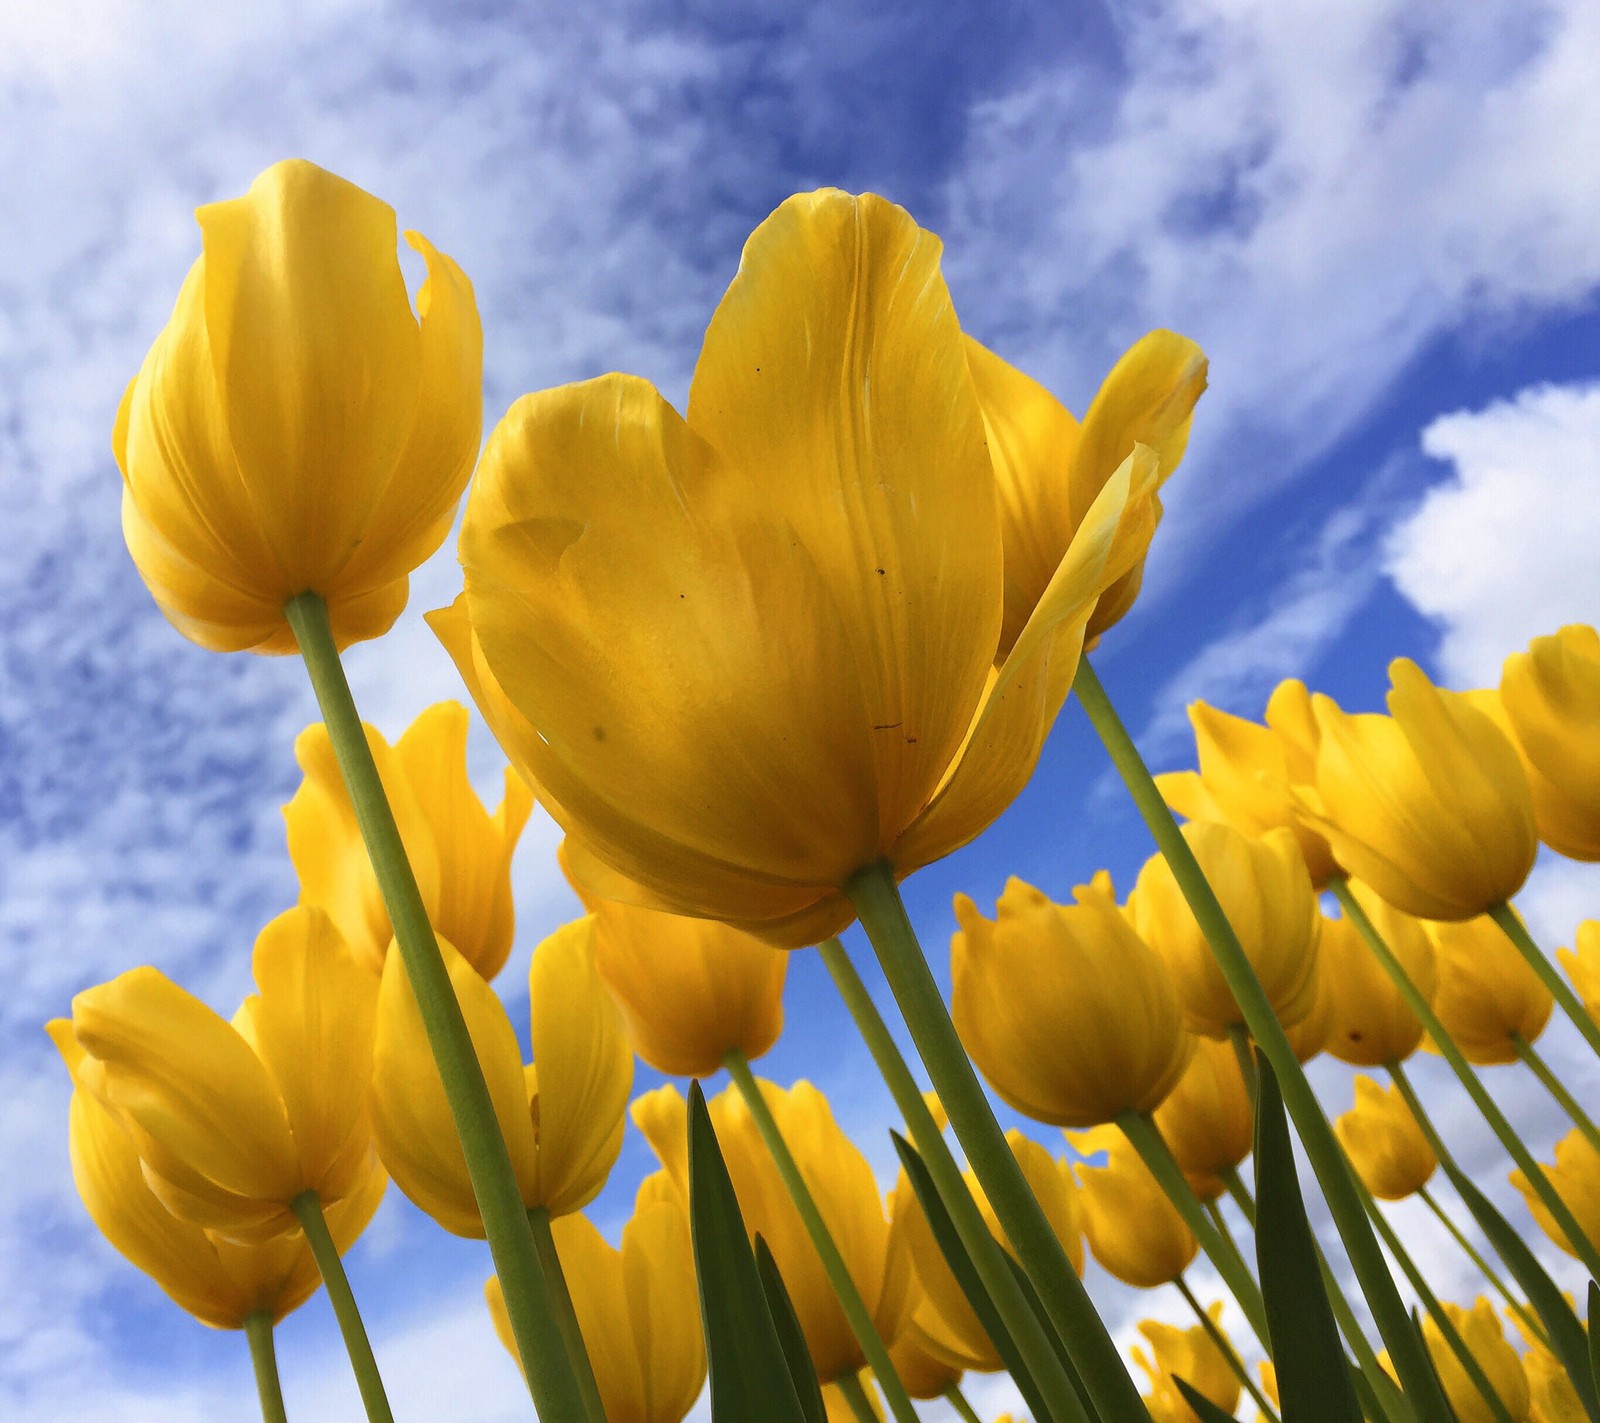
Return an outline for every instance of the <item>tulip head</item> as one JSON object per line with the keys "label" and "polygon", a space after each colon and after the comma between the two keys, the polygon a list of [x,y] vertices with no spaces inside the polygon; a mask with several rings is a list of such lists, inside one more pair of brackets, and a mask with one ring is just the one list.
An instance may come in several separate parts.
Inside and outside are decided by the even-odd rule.
{"label": "tulip head", "polygon": [[[1252,839],[1230,825],[1191,820],[1182,833],[1219,900],[1283,1025],[1291,1026],[1307,1016],[1315,1005],[1317,935],[1321,926],[1311,882],[1295,838],[1287,829],[1277,829]],[[1177,985],[1187,1025],[1194,1032],[1218,1038],[1244,1019],[1166,860],[1158,854],[1145,863],[1129,900],[1128,913],[1137,932],[1164,959]]]}
{"label": "tulip head", "polygon": [[[1328,1052],[1352,1066],[1379,1067],[1408,1058],[1422,1040],[1424,1027],[1403,1000],[1392,979],[1352,922],[1343,917],[1324,921],[1320,950],[1322,991],[1329,1001]],[[1350,889],[1419,992],[1431,1002],[1436,990],[1436,971],[1433,945],[1421,922],[1391,906],[1360,881],[1350,881]]]}
{"label": "tulip head", "polygon": [[[1531,1400],[1528,1381],[1517,1353],[1506,1339],[1494,1308],[1486,1298],[1479,1297],[1470,1310],[1443,1300],[1443,1310],[1460,1335],[1465,1346],[1514,1420],[1528,1420]],[[1465,1369],[1431,1315],[1423,1315],[1422,1326],[1423,1337],[1447,1399],[1459,1423],[1492,1423],[1497,1417]]]}
{"label": "tulip head", "polygon": [[1193,1055],[1182,1078],[1153,1114],[1153,1119],[1189,1183],[1204,1200],[1214,1199],[1224,1188],[1222,1177],[1239,1166],[1253,1150],[1254,1109],[1231,1042],[1219,1039],[1197,1038]]}
{"label": "tulip head", "polygon": [[458,266],[414,231],[405,236],[429,267],[413,313],[399,261],[394,211],[357,187],[302,160],[289,160],[265,169],[245,196],[198,209],[203,249],[182,286],[174,312],[126,390],[112,442],[124,480],[122,527],[133,560],[165,615],[187,637],[215,651],[293,652],[297,645],[283,613],[286,601],[305,591],[325,597],[339,646],[386,632],[405,604],[409,574],[444,541],[477,453],[481,424],[481,331],[471,285]]}
{"label": "tulip head", "polygon": [[[514,912],[510,880],[511,858],[533,807],[532,793],[516,773],[506,770],[504,798],[492,817],[467,778],[468,712],[458,702],[441,702],[422,712],[393,747],[371,726],[363,728],[432,923],[486,980],[497,975],[509,955],[514,933]],[[300,882],[300,903],[320,906],[333,918],[360,961],[377,975],[394,934],[326,727],[318,722],[297,737],[294,751],[303,773],[302,783],[284,809],[289,851]]]}
{"label": "tulip head", "polygon": [[1529,1332],[1524,1324],[1514,1313],[1508,1312],[1508,1317],[1521,1336],[1526,1347],[1521,1360],[1528,1387],[1530,1402],[1527,1423],[1587,1423],[1588,1415],[1571,1375],[1549,1347]]}
{"label": "tulip head", "polygon": [[[1144,1399],[1155,1423],[1200,1423],[1172,1380],[1180,1378],[1228,1415],[1236,1408],[1242,1387],[1228,1360],[1206,1330],[1200,1324],[1186,1329],[1147,1319],[1137,1326],[1149,1345],[1153,1359],[1136,1345],[1133,1350],[1133,1358],[1149,1378],[1153,1392]],[[1216,1301],[1206,1310],[1213,1322],[1220,1323],[1223,1303]]]}
{"label": "tulip head", "polygon": [[1167,1094],[1183,1071],[1190,1050],[1173,981],[1161,959],[1137,936],[1109,895],[1089,886],[1078,889],[1075,905],[1060,905],[1013,876],[998,902],[995,921],[986,920],[966,895],[955,896],[955,912],[961,927],[952,940],[952,1018],[970,1055],[993,1089],[1010,1105],[1036,1120],[1060,1126],[1085,1127],[1112,1120],[1122,1111],[1148,1112]]}
{"label": "tulip head", "polygon": [[1590,1016],[1600,1021],[1600,920],[1587,920],[1579,925],[1575,932],[1575,949],[1558,948],[1557,956]]}
{"label": "tulip head", "polygon": [[1080,1189],[1085,1234],[1091,1254],[1110,1275],[1135,1288],[1153,1288],[1176,1279],[1192,1262],[1198,1249],[1196,1239],[1119,1126],[1108,1124],[1089,1131],[1068,1134],[1076,1151],[1087,1157],[1106,1152],[1108,1162],[1102,1166],[1081,1163],[1072,1168]]}
{"label": "tulip head", "polygon": [[[1553,996],[1496,922],[1485,916],[1465,921],[1428,923],[1425,928],[1435,950],[1436,980],[1432,1006],[1441,1023],[1470,1062],[1479,1065],[1505,1064],[1518,1060],[1514,1035],[1532,1043],[1541,1035],[1553,1009]],[[1429,1051],[1435,1050],[1430,1041],[1423,1044]]]}
{"label": "tulip head", "polygon": [[1355,1106],[1333,1122],[1335,1133],[1362,1182],[1373,1196],[1390,1201],[1402,1200],[1420,1190],[1433,1174],[1438,1160],[1397,1087],[1384,1087],[1361,1073],[1354,1079]]}
{"label": "tulip head", "polygon": [[[1559,1197],[1571,1212],[1580,1229],[1590,1242],[1600,1244],[1600,1153],[1577,1128],[1555,1145],[1553,1165],[1543,1165],[1542,1169]],[[1576,1255],[1576,1251],[1539,1197],[1522,1171],[1514,1169],[1509,1178],[1524,1197],[1530,1212],[1545,1234],[1565,1252]]]}
{"label": "tulip head", "polygon": [[1569,625],[1553,635],[1533,639],[1526,651],[1510,655],[1504,665],[1498,694],[1504,716],[1528,777],[1540,839],[1563,856],[1584,861],[1600,860],[1600,635],[1593,626]]}
{"label": "tulip head", "polygon": [[911,1398],[930,1401],[942,1397],[952,1385],[958,1384],[964,1370],[949,1363],[931,1351],[915,1327],[918,1308],[921,1302],[921,1288],[914,1282],[910,1320],[890,1348],[890,1355],[895,1371]]}
{"label": "tulip head", "polygon": [[1515,748],[1491,718],[1465,696],[1435,687],[1415,662],[1398,658],[1390,667],[1389,715],[1347,715],[1326,695],[1312,698],[1319,733],[1313,783],[1295,787],[1303,820],[1328,838],[1337,862],[1395,906],[1422,919],[1469,920],[1516,894],[1532,866],[1538,845],[1531,795]]}

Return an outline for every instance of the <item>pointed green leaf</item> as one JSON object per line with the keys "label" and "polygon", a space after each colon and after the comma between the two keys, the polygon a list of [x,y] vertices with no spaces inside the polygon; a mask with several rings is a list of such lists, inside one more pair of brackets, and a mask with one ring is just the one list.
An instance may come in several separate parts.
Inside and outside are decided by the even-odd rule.
{"label": "pointed green leaf", "polygon": [[801,1325],[778,1267],[764,1238],[758,1232],[755,1239],[755,1255],[758,1272],[770,1315],[783,1350],[789,1373],[808,1423],[826,1423],[826,1407]]}
{"label": "pointed green leaf", "polygon": [[1600,1323],[1600,1285],[1591,1279],[1588,1289],[1587,1312],[1587,1331],[1590,1360],[1590,1376],[1597,1396],[1600,1396],[1600,1334],[1596,1331]]}
{"label": "pointed green leaf", "polygon": [[1173,1381],[1187,1403],[1201,1423],[1236,1423],[1234,1415],[1227,1413],[1190,1385],[1186,1380],[1174,1375]]}

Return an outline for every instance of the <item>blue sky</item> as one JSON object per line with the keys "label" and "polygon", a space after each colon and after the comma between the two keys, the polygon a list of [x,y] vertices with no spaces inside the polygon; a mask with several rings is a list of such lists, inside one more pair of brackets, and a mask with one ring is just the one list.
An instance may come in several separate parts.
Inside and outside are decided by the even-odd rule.
{"label": "blue sky", "polygon": [[[197,250],[194,205],[240,192],[266,163],[305,155],[378,192],[468,269],[485,313],[488,420],[524,390],[623,368],[682,398],[704,324],[750,229],[789,192],[826,183],[887,193],[946,239],[946,270],[965,325],[1080,409],[1119,350],[1152,325],[1174,326],[1206,345],[1213,372],[1139,606],[1097,662],[1153,761],[1189,763],[1183,706],[1196,695],[1254,716],[1279,677],[1298,674],[1356,709],[1379,704],[1388,659],[1411,654],[1455,686],[1494,679],[1500,658],[1531,636],[1600,610],[1600,93],[1591,80],[1600,14],[1592,0],[1443,7],[1364,0],[1336,7],[1254,0],[1154,0],[1118,7],[931,4],[424,4],[68,0],[0,15],[0,521],[10,537],[0,573],[0,1417],[190,1420],[250,1414],[241,1343],[192,1325],[92,1234],[66,1173],[64,1079],[38,1028],[80,987],[151,961],[228,1012],[245,990],[255,930],[294,897],[278,810],[295,787],[292,734],[315,715],[298,663],[202,654],[159,619],[123,551],[109,435],[115,405]],[[351,1261],[403,1417],[525,1418],[516,1378],[481,1314],[482,1251],[436,1234],[394,1193]],[[1030,789],[982,842],[911,881],[907,896],[941,974],[954,890],[989,902],[1012,872],[1061,895],[1104,864],[1125,888],[1149,849],[1070,704]],[[848,1031],[816,964],[796,956],[773,1077],[814,1076],[885,1170],[888,1104],[860,1053],[821,1051]],[[365,713],[393,736],[430,701],[461,692],[419,618],[460,586],[449,549],[422,571],[401,627],[349,659]],[[319,1300],[282,1331],[291,1412],[354,1420],[358,1406]],[[573,908],[554,868],[552,828],[535,820],[518,860],[519,951],[501,984],[514,1001],[528,951]],[[1554,863],[1539,869],[1525,904],[1549,944],[1600,909],[1600,876]],[[1527,1083],[1505,1069],[1492,1082],[1545,1145],[1557,1123]],[[1173,1301],[1131,1296],[1090,1277],[1118,1328]],[[631,1135],[605,1213],[630,1194],[646,1154]],[[1491,1180],[1504,1172],[1465,1110],[1453,1119]],[[1600,1076],[1554,1028],[1550,1048],[1592,1090]],[[1436,1230],[1401,1213],[1409,1233],[1453,1270]],[[1349,1104],[1348,1072],[1318,1077],[1334,1110]],[[480,733],[473,770],[490,787],[500,762]]]}

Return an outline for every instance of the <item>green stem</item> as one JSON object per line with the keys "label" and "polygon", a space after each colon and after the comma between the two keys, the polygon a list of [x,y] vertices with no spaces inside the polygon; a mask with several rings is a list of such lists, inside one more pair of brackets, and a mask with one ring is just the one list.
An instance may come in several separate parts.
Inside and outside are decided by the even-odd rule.
{"label": "green stem", "polygon": [[550,1212],[545,1207],[533,1207],[527,1212],[556,1320],[568,1357],[572,1362],[588,1419],[593,1423],[606,1423],[606,1413],[551,1228]]}
{"label": "green stem", "polygon": [[879,1423],[878,1415],[857,1372],[845,1372],[832,1381],[846,1400],[858,1423]]}
{"label": "green stem", "polygon": [[1600,1030],[1575,992],[1548,957],[1541,951],[1516,913],[1507,903],[1501,903],[1488,910],[1489,916],[1502,930],[1595,1052],[1600,1055]]}
{"label": "green stem", "polygon": [[1484,1277],[1504,1300],[1507,1306],[1536,1339],[1548,1347],[1548,1339],[1541,1323],[1524,1302],[1518,1300],[1503,1279],[1492,1267],[1427,1188],[1423,1185],[1416,1193]]}
{"label": "green stem", "polygon": [[1280,1423],[1277,1413],[1251,1376],[1248,1368],[1218,1324],[1203,1307],[1195,1296],[1181,1274],[1172,1282],[1192,1311],[1200,1325],[1232,1369],[1249,1395],[1270,1423]]}
{"label": "green stem", "polygon": [[1600,1129],[1567,1089],[1532,1043],[1519,1033],[1512,1033],[1511,1038],[1518,1056],[1566,1113],[1596,1151],[1600,1151]]}
{"label": "green stem", "polygon": [[851,1329],[895,1419],[902,1423],[917,1423],[917,1415],[867,1305],[766,1100],[745,1056],[736,1050],[725,1055],[724,1065],[745,1103],[817,1253]]}
{"label": "green stem", "polygon": [[1288,1110],[1405,1391],[1422,1423],[1452,1423],[1449,1406],[1395,1284],[1338,1143],[1245,952],[1148,770],[1086,657],[1081,660],[1073,687],[1173,874],[1240,1009],[1254,1041],[1274,1070]]}
{"label": "green stem", "polygon": [[[1600,1278],[1600,1254],[1589,1240],[1532,1155],[1485,1088],[1460,1049],[1377,930],[1343,878],[1335,877],[1328,886],[1394,983],[1403,1000],[1425,1028],[1441,1056],[1445,1058],[1483,1116],[1573,1246],[1575,1252],[1593,1277]],[[1456,1169],[1447,1149],[1427,1117],[1402,1065],[1396,1061],[1387,1068],[1441,1163],[1450,1162],[1451,1171]]]}
{"label": "green stem", "polygon": [[549,1418],[576,1419],[584,1413],[575,1371],[563,1348],[518,1184],[474,1048],[352,697],[334,642],[325,601],[318,594],[304,593],[288,601],[284,611],[298,643],[358,821],[449,1104],[529,1388],[539,1412]]}
{"label": "green stem", "polygon": [[1259,1288],[1241,1252],[1220,1234],[1190,1185],[1154,1123],[1148,1116],[1129,1111],[1119,1114],[1115,1121],[1209,1258],[1240,1305],[1259,1341],[1270,1355],[1272,1346],[1267,1329],[1265,1306]]}
{"label": "green stem", "polygon": [[264,1423],[288,1423],[276,1358],[272,1316],[267,1310],[260,1310],[246,1317],[243,1324],[250,1351]]}
{"label": "green stem", "polygon": [[953,1383],[944,1390],[942,1395],[955,1411],[963,1423],[983,1423],[980,1417],[957,1383]]}
{"label": "green stem", "polygon": [[1248,1028],[1241,1022],[1229,1026],[1228,1036],[1253,1109],[1257,1099],[1259,1079]]}
{"label": "green stem", "polygon": [[1233,1168],[1223,1174],[1222,1179],[1227,1193],[1237,1206],[1247,1222],[1253,1229],[1256,1223],[1256,1203],[1249,1190],[1245,1185],[1237,1168]]}
{"label": "green stem", "polygon": [[304,1232],[325,1286],[348,1353],[368,1419],[373,1423],[393,1423],[393,1417],[365,1329],[336,1245],[329,1231],[319,1198],[315,1192],[307,1190],[296,1197],[289,1204]]}
{"label": "green stem", "polygon": [[[960,1237],[1032,1379],[1058,1423],[1090,1423],[1075,1388],[1057,1354],[1055,1347],[972,1196],[962,1173],[886,1023],[840,941],[833,937],[818,947],[822,960],[869,1050]],[[1147,1416],[1124,1409],[1111,1413],[1105,1423],[1123,1419],[1143,1423]]]}

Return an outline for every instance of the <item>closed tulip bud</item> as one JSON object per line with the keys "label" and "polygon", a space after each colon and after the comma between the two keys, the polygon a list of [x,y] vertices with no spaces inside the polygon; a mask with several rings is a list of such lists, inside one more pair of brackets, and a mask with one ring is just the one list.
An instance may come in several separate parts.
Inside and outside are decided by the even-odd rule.
{"label": "closed tulip bud", "polygon": [[1295,788],[1304,820],[1328,838],[1337,862],[1395,906],[1422,919],[1458,921],[1473,918],[1517,893],[1532,866],[1538,846],[1530,791],[1515,748],[1493,720],[1466,697],[1435,687],[1415,663],[1399,658],[1390,667],[1389,715],[1349,715],[1324,695],[1312,699],[1320,734],[1313,783]]}
{"label": "closed tulip bud", "polygon": [[1156,777],[1157,785],[1171,808],[1188,819],[1226,822],[1252,837],[1280,827],[1294,834],[1314,885],[1322,885],[1337,871],[1326,839],[1302,823],[1289,787],[1304,775],[1296,743],[1272,724],[1289,720],[1295,691],[1303,701],[1307,696],[1302,683],[1283,683],[1267,708],[1267,726],[1225,713],[1197,700],[1187,710],[1195,735],[1199,771],[1170,773]]}
{"label": "closed tulip bud", "polygon": [[1592,625],[1568,625],[1554,635],[1533,639],[1527,651],[1510,655],[1503,667],[1498,697],[1528,778],[1540,838],[1560,854],[1583,861],[1600,861],[1600,635]]}
{"label": "closed tulip bud", "polygon": [[1005,578],[999,497],[965,342],[939,268],[939,243],[891,203],[829,190],[789,198],[755,233],[706,334],[683,418],[641,379],[614,374],[521,398],[488,438],[459,542],[466,589],[457,606],[432,620],[501,744],[569,836],[573,872],[595,894],[741,926],[782,948],[813,944],[855,918],[844,886],[881,863],[899,878],[973,840],[1023,788],[1067,692],[1098,599],[1140,561],[1151,529],[1162,455],[1145,444],[1122,449],[1010,651],[1001,646]]}
{"label": "closed tulip bud", "polygon": [[[1439,1020],[1471,1063],[1487,1066],[1517,1061],[1514,1035],[1533,1043],[1543,1031],[1553,1009],[1553,996],[1498,925],[1487,916],[1458,923],[1430,923],[1424,926],[1435,950],[1436,981],[1432,1006]],[[1430,1040],[1423,1047],[1435,1051]]]}
{"label": "closed tulip bud", "polygon": [[1600,920],[1588,920],[1578,926],[1575,937],[1575,950],[1561,948],[1557,950],[1557,956],[1590,1016],[1600,1020]]}
{"label": "closed tulip bud", "polygon": [[[1481,1296],[1470,1310],[1446,1301],[1441,1306],[1515,1423],[1528,1423],[1531,1402],[1528,1381],[1516,1352],[1504,1336],[1500,1322],[1490,1302]],[[1424,1339],[1447,1399],[1459,1423],[1493,1423],[1498,1417],[1477,1387],[1431,1315],[1423,1315],[1421,1327]],[[1379,1360],[1389,1369],[1387,1352]]]}
{"label": "closed tulip bud", "polygon": [[1193,1055],[1181,1080],[1153,1114],[1154,1121],[1191,1186],[1205,1200],[1213,1199],[1224,1191],[1222,1177],[1239,1166],[1253,1150],[1254,1109],[1232,1045],[1223,1039],[1197,1038]]}
{"label": "closed tulip bud", "polygon": [[[763,1095],[882,1338],[889,1344],[905,1325],[912,1303],[911,1258],[901,1229],[889,1222],[870,1164],[837,1125],[824,1095],[804,1080],[788,1090],[758,1079]],[[709,1102],[710,1116],[748,1231],[763,1236],[788,1290],[819,1379],[826,1383],[864,1366],[865,1358],[806,1230],[743,1098],[731,1086]],[[632,1117],[688,1202],[687,1102],[670,1084],[643,1095],[633,1103]]]}
{"label": "closed tulip bud", "polygon": [[1197,1241],[1121,1129],[1110,1125],[1068,1135],[1080,1155],[1108,1154],[1104,1167],[1081,1163],[1073,1168],[1080,1190],[1085,1233],[1091,1254],[1110,1275],[1134,1288],[1153,1288],[1176,1279],[1191,1263],[1197,1251]]}
{"label": "closed tulip bud", "polygon": [[[1163,483],[1179,463],[1186,448],[1194,407],[1206,387],[1207,361],[1196,343],[1169,331],[1156,330],[1141,338],[1121,357],[1095,395],[1082,424],[1042,386],[969,337],[966,342],[970,369],[983,409],[984,426],[998,490],[1004,548],[1005,602],[1002,648],[1010,649],[1041,599],[1092,502],[1136,443],[1152,447],[1160,459],[1159,478]],[[1102,597],[1089,629],[1091,638],[1105,631],[1126,613],[1138,595],[1143,559]],[[1159,517],[1159,504],[1153,500],[1152,516]]]}
{"label": "closed tulip bud", "polygon": [[[681,1423],[693,1407],[706,1380],[707,1362],[688,1218],[676,1197],[663,1195],[648,1180],[622,1233],[620,1250],[613,1248],[583,1214],[570,1214],[554,1222],[551,1230],[608,1423]],[[498,1277],[491,1277],[484,1289],[496,1332],[514,1359],[517,1352]]]}
{"label": "closed tulip bud", "polygon": [[443,543],[477,454],[481,425],[481,331],[471,286],[459,267],[414,231],[404,236],[429,267],[413,313],[398,258],[395,213],[377,198],[307,162],[292,159],[264,170],[246,196],[198,209],[203,247],[179,293],[175,310],[123,397],[112,442],[124,478],[123,527],[130,554],[164,614],[187,637],[215,651],[293,652],[297,645],[283,613],[287,600],[308,591],[325,597],[339,646],[386,632],[406,603],[409,574]]}
{"label": "closed tulip bud", "polygon": [[1112,1120],[1123,1111],[1147,1112],[1163,1099],[1182,1073],[1190,1050],[1173,981],[1161,959],[1139,938],[1107,893],[1080,887],[1075,905],[1060,905],[1014,876],[1008,881],[991,923],[964,894],[954,898],[960,928],[951,943],[953,1021],[971,1058],[1000,1097],[1028,1117],[1057,1126],[1085,1127]]}
{"label": "closed tulip bud", "polygon": [[[1234,929],[1280,1021],[1288,1028],[1308,1015],[1315,1005],[1317,936],[1321,924],[1310,880],[1294,836],[1282,828],[1253,839],[1228,825],[1194,820],[1183,827],[1183,834]],[[1243,1023],[1243,1016],[1166,860],[1158,854],[1145,863],[1128,903],[1128,914],[1140,936],[1162,957],[1176,981],[1187,1025],[1194,1032],[1213,1037],[1225,1037],[1230,1027]]]}
{"label": "closed tulip bud", "polygon": [[[1229,1361],[1205,1329],[1200,1324],[1186,1329],[1147,1319],[1137,1326],[1149,1345],[1153,1358],[1136,1345],[1131,1352],[1135,1361],[1148,1377],[1153,1391],[1144,1399],[1155,1423],[1201,1423],[1172,1381],[1178,1377],[1227,1414],[1232,1414],[1238,1403],[1242,1386]],[[1207,1313],[1214,1322],[1221,1323],[1222,1303],[1218,1301],[1209,1306]]]}
{"label": "closed tulip bud", "polygon": [[[1343,917],[1324,921],[1319,954],[1322,992],[1329,1002],[1328,1052],[1352,1066],[1378,1067],[1407,1059],[1420,1043],[1425,1030],[1402,998],[1392,979],[1353,923]],[[1436,984],[1435,953],[1421,922],[1392,907],[1359,881],[1351,881],[1350,889],[1423,998],[1433,1001]]]}
{"label": "closed tulip bud", "polygon": [[[525,1067],[512,1023],[491,985],[443,938],[439,943],[507,1146],[524,1205],[559,1216],[582,1209],[599,1193],[620,1149],[634,1064],[620,1018],[594,967],[594,920],[586,917],[560,928],[536,948],[529,969],[532,1065]],[[447,1231],[481,1239],[484,1231],[463,1152],[410,982],[398,952],[386,957],[379,993],[371,1100],[375,1133],[380,1155],[403,1192]]]}
{"label": "closed tulip bud", "polygon": [[[248,1243],[235,1242],[174,1215],[147,1182],[141,1152],[117,1113],[82,1085],[75,1085],[69,1112],[69,1141],[74,1182],[91,1219],[119,1253],[151,1278],[172,1300],[208,1327],[240,1330],[251,1315],[265,1313],[276,1323],[308,1299],[322,1281],[305,1236],[296,1229],[269,1239]],[[325,1212],[329,1230],[341,1254],[354,1243],[380,1203],[387,1180],[381,1170],[368,1170],[354,1189]],[[77,1084],[86,1056],[69,1020],[57,1019],[47,1026]]]}
{"label": "closed tulip bud", "polygon": [[[1590,1242],[1600,1245],[1600,1153],[1580,1130],[1575,1129],[1555,1145],[1553,1165],[1543,1165],[1542,1169],[1559,1197],[1571,1212],[1579,1228]],[[1545,1234],[1565,1252],[1576,1255],[1576,1251],[1534,1190],[1523,1172],[1514,1169],[1509,1178],[1525,1198],[1530,1212]]]}
{"label": "closed tulip bud", "polygon": [[256,941],[252,966],[259,993],[246,999],[230,1023],[153,968],[137,968],[74,997],[72,1020],[52,1027],[59,1047],[70,1033],[80,1052],[74,1079],[115,1116],[138,1152],[149,1187],[176,1216],[237,1241],[263,1241],[299,1229],[290,1203],[310,1191],[327,1207],[370,1191],[376,1164],[366,1098],[371,1072],[376,984],[355,961],[326,914],[302,907],[270,921]]}
{"label": "closed tulip bud", "polygon": [[1384,1087],[1360,1073],[1354,1079],[1355,1106],[1334,1121],[1334,1130],[1350,1161],[1369,1192],[1380,1199],[1396,1201],[1409,1197],[1424,1186],[1437,1167],[1437,1158],[1396,1086]]}
{"label": "closed tulip bud", "polygon": [[[512,854],[533,807],[533,794],[514,772],[506,770],[504,799],[492,817],[468,781],[466,763],[468,712],[459,703],[442,701],[422,713],[392,748],[375,728],[364,728],[432,924],[484,978],[493,978],[506,963],[515,931],[510,875]],[[394,933],[326,727],[318,722],[297,737],[294,751],[303,773],[302,783],[284,810],[289,852],[300,882],[300,902],[327,910],[364,966],[379,974]]]}

